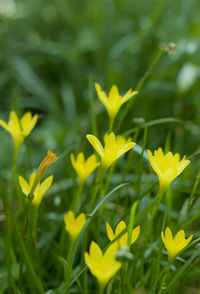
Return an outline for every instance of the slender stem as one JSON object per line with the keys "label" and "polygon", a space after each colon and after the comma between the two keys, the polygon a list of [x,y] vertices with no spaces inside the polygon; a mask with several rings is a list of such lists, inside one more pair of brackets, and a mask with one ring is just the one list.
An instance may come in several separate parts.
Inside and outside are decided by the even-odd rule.
{"label": "slender stem", "polygon": [[192,191],[190,195],[188,203],[186,212],[184,218],[184,222],[186,221],[190,208],[192,204],[194,195],[199,184],[200,180],[200,171],[199,171],[196,178]]}
{"label": "slender stem", "polygon": [[109,170],[106,181],[104,188],[103,194],[106,195],[107,192],[110,184],[111,179],[115,169],[116,163],[117,162],[114,162]]}
{"label": "slender stem", "polygon": [[3,198],[5,201],[5,207],[7,210],[8,215],[9,213],[10,220],[12,224],[12,226],[15,232],[16,238],[20,247],[22,255],[26,264],[28,272],[30,275],[33,282],[33,284],[37,290],[37,293],[40,294],[44,294],[44,291],[42,283],[39,277],[37,276],[32,263],[30,256],[27,251],[26,248],[25,244],[18,226],[18,224],[14,214],[10,203],[9,198],[4,196]]}
{"label": "slender stem", "polygon": [[73,209],[75,213],[76,213],[76,212],[78,208],[78,206],[81,196],[84,184],[84,182],[81,182],[77,191],[77,193],[75,197],[75,200],[73,205]]}
{"label": "slender stem", "polygon": [[109,118],[109,132],[110,134],[113,130],[114,118]]}
{"label": "slender stem", "polygon": [[104,285],[99,285],[99,294],[103,294],[104,290]]}
{"label": "slender stem", "polygon": [[171,265],[172,262],[169,262],[163,277],[161,283],[158,294],[161,294],[164,288],[166,280],[168,276]]}
{"label": "slender stem", "polygon": [[97,195],[98,192],[101,186],[105,172],[105,169],[101,167],[99,167],[99,170],[97,175],[97,179],[94,190],[93,191],[93,192],[90,203],[89,210],[89,214],[92,211],[94,206]]}
{"label": "slender stem", "polygon": [[38,206],[33,205],[32,208],[32,232],[33,240],[36,251],[38,250],[37,247],[37,229],[38,213]]}
{"label": "slender stem", "polygon": [[152,210],[150,214],[150,217],[147,224],[142,238],[140,243],[140,247],[142,248],[146,242],[151,229],[153,220],[156,214],[161,201],[165,191],[159,189],[158,193],[156,197],[156,200],[153,207],[152,206]]}
{"label": "slender stem", "polygon": [[138,179],[137,183],[138,181],[137,190],[137,197],[140,198],[141,185],[142,177],[143,160],[143,156],[145,149],[147,138],[147,128],[145,128],[144,131],[143,142],[141,155],[138,171]]}
{"label": "slender stem", "polygon": [[[65,289],[65,294],[68,294],[69,292],[70,278],[71,274],[70,270],[71,272],[71,268],[66,274],[66,278]],[[69,265],[71,255],[73,248],[74,244],[74,240],[72,239],[70,239],[70,244],[67,256],[67,262]]]}
{"label": "slender stem", "polygon": [[17,160],[18,150],[19,149],[15,148],[13,157],[12,168],[10,183],[10,193],[11,197],[12,197],[14,185],[14,180],[17,168]]}

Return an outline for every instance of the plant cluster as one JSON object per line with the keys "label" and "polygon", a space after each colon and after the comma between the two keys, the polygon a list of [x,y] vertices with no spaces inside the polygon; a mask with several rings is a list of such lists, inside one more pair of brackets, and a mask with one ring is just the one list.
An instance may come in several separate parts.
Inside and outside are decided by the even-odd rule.
{"label": "plant cluster", "polygon": [[[126,174],[126,168],[132,164],[132,154],[137,146],[137,137],[133,139],[124,135],[116,135],[117,126],[115,125],[117,114],[124,103],[132,103],[134,96],[139,92],[130,90],[122,96],[115,85],[111,88],[108,97],[99,85],[95,84],[97,95],[106,108],[109,118],[108,132],[103,136],[104,144],[101,143],[97,135],[87,134],[87,139],[96,152],[86,159],[82,151],[76,157],[72,152],[70,156],[72,166],[77,174],[79,181],[76,193],[70,200],[69,205],[63,219],[64,235],[69,234],[69,241],[64,243],[67,253],[57,257],[57,263],[61,262],[63,266],[63,272],[61,284],[56,288],[47,289],[45,277],[40,259],[40,245],[38,241],[38,212],[43,196],[50,188],[53,182],[53,175],[43,179],[46,170],[60,158],[50,150],[40,164],[36,172],[32,172],[28,180],[18,173],[18,186],[22,192],[19,199],[13,199],[14,180],[17,172],[16,162],[20,146],[36,125],[39,116],[27,112],[20,120],[15,112],[11,111],[8,125],[0,119],[0,125],[11,134],[15,147],[10,186],[3,184],[1,194],[5,212],[6,233],[7,259],[6,266],[9,286],[8,293],[96,293],[97,287],[87,271],[87,267],[91,274],[97,278],[99,293],[134,293],[134,289],[144,288],[150,293],[171,293],[181,278],[191,270],[199,261],[199,249],[186,256],[182,264],[174,265],[178,260],[179,256],[187,246],[192,248],[200,240],[195,236],[192,242],[193,235],[185,236],[186,221],[191,208],[194,193],[191,194],[184,211],[182,219],[183,229],[180,224],[174,239],[170,227],[170,205],[166,208],[157,225],[157,230],[153,229],[163,204],[165,194],[169,193],[171,182],[179,176],[191,162],[185,156],[181,159],[179,153],[165,152],[160,148],[152,152],[147,150],[149,163],[158,177],[159,183],[158,191],[151,201],[142,204],[142,208],[138,213],[138,208],[144,200],[139,190],[130,208],[126,201],[126,194],[123,200],[126,211],[118,220],[114,232],[109,222],[109,210],[106,203],[112,196],[116,196],[113,200],[113,204],[117,206],[117,202],[121,192],[128,193],[129,184],[116,181],[120,185],[107,193],[118,159],[124,156],[124,163],[122,167],[123,181]],[[167,251],[168,261],[162,262],[162,247],[161,239]],[[85,200],[82,192],[86,190],[91,186],[92,195]],[[101,236],[106,230],[108,238],[106,247],[101,242]],[[9,237],[12,233],[16,234],[16,245],[9,242]],[[153,260],[152,267],[145,262],[149,257]],[[18,263],[17,276],[13,272],[13,267]],[[140,272],[138,281],[131,277]],[[92,233],[91,226],[92,222],[95,227],[95,234]],[[96,240],[90,240],[90,234],[96,236]],[[145,145],[140,153],[142,158],[145,151]],[[151,186],[146,193],[154,193]],[[126,226],[127,216],[129,216],[129,222]],[[196,181],[194,188],[198,187]],[[176,267],[176,272],[172,273]]]}

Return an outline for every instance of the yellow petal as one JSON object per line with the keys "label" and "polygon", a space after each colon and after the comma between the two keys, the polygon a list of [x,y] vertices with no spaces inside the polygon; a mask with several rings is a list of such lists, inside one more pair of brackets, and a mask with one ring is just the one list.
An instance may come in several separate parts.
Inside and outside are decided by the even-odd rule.
{"label": "yellow petal", "polygon": [[19,133],[21,132],[21,128],[19,122],[19,120],[17,114],[13,111],[11,111],[10,114],[9,119],[9,123],[8,123],[10,130],[14,133]]}
{"label": "yellow petal", "polygon": [[120,96],[118,89],[116,85],[113,85],[109,93],[109,96]]}
{"label": "yellow petal", "polygon": [[163,151],[161,147],[158,148],[158,149],[154,151],[154,156],[155,156],[157,160],[161,160],[164,156],[164,155]]}
{"label": "yellow petal", "polygon": [[192,239],[193,237],[193,235],[192,235],[186,239],[186,247]]}
{"label": "yellow petal", "polygon": [[91,270],[93,264],[89,255],[86,251],[84,254],[84,258],[87,265]]}
{"label": "yellow petal", "polygon": [[75,219],[73,211],[68,211],[68,213],[64,216],[64,220],[66,227],[70,226],[70,224],[74,222]]}
{"label": "yellow petal", "polygon": [[122,97],[122,102],[123,104],[129,100],[133,97],[138,94],[138,91],[132,91],[132,89],[129,89],[127,93]]}
{"label": "yellow petal", "polygon": [[23,177],[19,176],[18,178],[20,185],[21,188],[23,193],[27,196],[28,196],[31,190],[30,186],[29,185],[25,179]]}
{"label": "yellow petal", "polygon": [[6,131],[10,132],[10,129],[7,123],[6,123],[2,120],[0,120],[0,126],[2,126]]}
{"label": "yellow petal", "polygon": [[77,226],[81,228],[81,230],[84,225],[86,221],[86,217],[84,213],[82,213],[77,217],[76,222]]}
{"label": "yellow petal", "polygon": [[104,146],[105,151],[108,150],[112,150],[115,145],[115,136],[113,132],[104,136],[105,142],[105,148]]}
{"label": "yellow petal", "polygon": [[117,251],[117,249],[116,244],[111,244],[106,250],[104,254],[104,261],[105,259],[106,263],[109,263],[115,265],[115,261],[117,263],[115,256]]}
{"label": "yellow petal", "polygon": [[106,226],[107,234],[110,241],[112,241],[114,238],[115,237],[112,229],[109,223],[107,221]]}
{"label": "yellow petal", "polygon": [[103,104],[104,104],[106,108],[109,108],[109,103],[105,92],[103,90],[102,92],[101,86],[97,83],[95,83],[95,87],[99,98]]}
{"label": "yellow petal", "polygon": [[79,162],[83,164],[85,163],[85,158],[83,152],[80,152],[77,157],[77,162]]}
{"label": "yellow petal", "polygon": [[48,190],[52,183],[53,179],[53,175],[52,175],[48,177],[41,183],[40,187],[41,185],[41,189],[44,194],[47,190]]}
{"label": "yellow petal", "polygon": [[28,113],[25,113],[21,119],[21,122],[22,130],[25,130],[29,124],[32,118],[32,116],[31,112],[26,112]]}
{"label": "yellow petal", "polygon": [[174,239],[174,242],[177,244],[184,240],[185,240],[185,232],[182,230],[180,230],[176,235]]}
{"label": "yellow petal", "polygon": [[35,176],[37,175],[33,172],[30,177],[29,180],[29,185],[31,189],[32,189],[34,181],[35,181]]}
{"label": "yellow petal", "polygon": [[91,259],[93,259],[97,264],[100,263],[103,257],[102,251],[101,250],[98,244],[93,241],[92,242],[90,246],[90,250],[89,251]]}
{"label": "yellow petal", "polygon": [[[154,156],[153,156],[151,151],[149,150],[147,150],[148,156],[150,163],[156,174],[162,177],[162,174],[160,168],[158,164],[158,162]],[[154,154],[156,152],[155,150]]]}
{"label": "yellow petal", "polygon": [[103,145],[102,147],[102,145],[98,139],[98,138],[92,135],[89,134],[86,136],[88,140],[90,143],[100,156],[102,159],[104,155]]}
{"label": "yellow petal", "polygon": [[101,163],[97,162],[96,156],[95,154],[91,154],[93,155],[89,156],[85,164],[85,169],[88,170],[89,174]]}
{"label": "yellow petal", "polygon": [[165,237],[163,232],[161,232],[161,237],[164,244],[165,244]]}
{"label": "yellow petal", "polygon": [[140,233],[140,226],[138,226],[132,231],[131,244],[132,244],[136,241]]}
{"label": "yellow petal", "polygon": [[38,118],[38,115],[34,115],[32,119],[32,114],[30,112],[26,112],[28,113],[25,113],[21,120],[22,130],[23,128],[23,134],[26,136],[28,136],[32,130],[35,126],[37,122]]}
{"label": "yellow petal", "polygon": [[126,223],[124,221],[120,221],[117,226],[115,232],[115,237],[117,237],[126,227]]}
{"label": "yellow petal", "polygon": [[70,159],[72,164],[74,168],[75,170],[76,168],[76,163],[75,158],[73,153],[70,154]]}
{"label": "yellow petal", "polygon": [[176,166],[177,170],[177,177],[181,172],[182,174],[182,172],[190,163],[190,161],[188,160],[183,160],[179,162],[179,164],[178,162]]}
{"label": "yellow petal", "polygon": [[173,238],[171,231],[169,227],[167,227],[165,231],[165,238],[168,240],[172,240]]}
{"label": "yellow petal", "polygon": [[123,147],[118,150],[117,151],[119,157],[133,148],[136,144],[137,143],[131,142],[128,143]]}

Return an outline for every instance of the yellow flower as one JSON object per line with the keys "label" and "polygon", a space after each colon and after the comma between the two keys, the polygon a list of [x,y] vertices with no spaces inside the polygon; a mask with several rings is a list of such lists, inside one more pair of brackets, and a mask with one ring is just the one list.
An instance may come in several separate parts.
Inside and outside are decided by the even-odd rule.
{"label": "yellow flower", "polygon": [[180,156],[177,152],[174,156],[171,152],[168,152],[165,156],[161,148],[158,148],[158,149],[154,151],[154,157],[149,149],[148,152],[149,160],[152,167],[158,176],[159,178],[160,188],[162,191],[166,190],[166,189],[173,180],[180,174],[181,174],[184,169],[189,165],[190,161],[185,159],[185,155],[182,160],[180,160]]}
{"label": "yellow flower", "polygon": [[106,134],[104,137],[105,146],[103,147],[98,138],[90,134],[86,136],[88,140],[100,156],[102,161],[102,164],[103,168],[107,169],[110,165],[122,155],[134,147],[136,143],[132,142],[131,143],[129,138],[127,141],[124,137],[120,136],[119,135],[119,139],[116,139],[116,138],[113,132],[109,134]]}
{"label": "yellow flower", "polygon": [[86,221],[86,217],[84,213],[79,214],[75,219],[75,217],[74,213],[72,211],[68,211],[68,213],[64,216],[65,228],[66,230],[69,234],[73,242],[74,242],[80,233]]}
{"label": "yellow flower", "polygon": [[40,165],[36,173],[36,174],[33,186],[32,188],[34,189],[38,184],[41,180],[45,171],[46,171],[48,167],[54,163],[58,158],[56,154],[53,153],[51,149],[49,149],[47,154],[45,158],[44,158],[40,164]]}
{"label": "yellow flower", "polygon": [[121,263],[116,260],[115,255],[117,251],[115,244],[110,245],[103,255],[101,250],[99,246],[94,242],[92,242],[90,246],[89,255],[86,251],[85,254],[85,261],[91,272],[97,279],[101,290],[102,290],[102,292],[106,285],[109,281],[116,273],[120,268],[121,267]]}
{"label": "yellow flower", "polygon": [[[33,196],[32,204],[39,206],[40,203],[45,192],[48,190],[51,185],[53,180],[53,176],[49,176],[49,177],[45,179],[42,183],[38,183],[38,184],[34,190],[33,192],[34,198]],[[20,175],[18,179],[23,193],[27,196],[31,193],[35,179],[36,175],[35,173],[32,173],[29,179],[29,182],[28,182],[22,177]]]}
{"label": "yellow flower", "polygon": [[91,155],[86,161],[84,155],[81,151],[81,153],[79,153],[76,160],[75,159],[74,154],[71,154],[70,156],[71,162],[73,166],[77,173],[81,183],[84,183],[87,178],[96,168],[100,164],[96,159],[96,155]]}
{"label": "yellow flower", "polygon": [[[117,226],[114,233],[109,223],[106,223],[107,234],[109,239],[111,241],[117,237],[126,227],[126,225],[124,221],[120,221]],[[118,244],[119,248],[124,247],[122,246],[127,246],[128,237],[128,233],[126,233],[120,237],[116,243]],[[134,230],[133,228],[131,239],[131,244],[133,244],[137,239],[139,235],[140,231],[140,226],[137,226]]]}
{"label": "yellow flower", "polygon": [[167,250],[169,260],[176,256],[181,250],[185,248],[192,239],[193,237],[193,235],[192,235],[187,239],[185,239],[185,232],[182,230],[179,231],[176,235],[174,239],[173,238],[171,231],[168,226],[165,231],[165,237],[163,232],[161,232],[161,236],[164,244]]}
{"label": "yellow flower", "polygon": [[25,113],[21,119],[18,118],[17,114],[13,111],[10,112],[9,120],[8,124],[6,123],[2,120],[0,120],[0,126],[1,126],[10,133],[14,141],[15,148],[16,152],[17,152],[21,144],[24,140],[25,137],[29,135],[36,124],[38,119],[38,115],[34,115],[33,118],[31,112],[29,112]]}
{"label": "yellow flower", "polygon": [[106,94],[104,91],[103,92],[100,85],[96,83],[95,82],[95,87],[99,98],[106,108],[109,116],[110,120],[114,120],[121,106],[130,99],[138,93],[138,91],[132,91],[132,89],[129,89],[127,93],[123,96],[120,95],[118,89],[115,85],[113,85],[109,93],[109,94],[108,98]]}

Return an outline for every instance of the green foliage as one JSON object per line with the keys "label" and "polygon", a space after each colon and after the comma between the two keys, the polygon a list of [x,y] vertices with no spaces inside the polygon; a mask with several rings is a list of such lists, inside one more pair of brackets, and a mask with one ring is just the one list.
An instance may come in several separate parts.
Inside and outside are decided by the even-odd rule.
{"label": "green foliage", "polygon": [[[120,220],[131,221],[128,226],[129,240],[132,226],[141,225],[142,232],[148,224],[148,217],[154,205],[157,188],[157,178],[150,170],[146,150],[159,147],[191,157],[191,164],[183,174],[175,181],[167,192],[153,222],[148,241],[141,247],[142,238],[129,249],[133,257],[109,284],[107,293],[157,293],[163,276],[167,271],[167,256],[160,239],[160,233],[168,224],[175,232],[181,229],[186,230],[187,235],[194,234],[194,242],[171,266],[164,293],[199,293],[199,219],[200,215],[199,186],[200,101],[199,94],[200,62],[199,54],[200,40],[200,0],[143,0],[139,1],[121,0],[55,0],[0,0],[0,119],[7,121],[11,109],[15,110],[20,116],[28,110],[39,115],[39,120],[35,129],[21,147],[17,160],[17,169],[14,175],[14,190],[10,196],[10,182],[12,170],[13,141],[4,130],[0,130],[1,151],[0,156],[1,173],[0,188],[0,293],[11,294],[41,293],[52,294],[65,294],[66,273],[70,268],[70,293],[80,293],[89,294],[96,293],[97,286],[88,271],[83,258],[83,252],[88,250],[90,242],[95,239],[105,249],[109,243],[106,236],[105,223],[110,222],[114,227]],[[94,82],[98,82],[107,93],[114,83],[123,94],[130,88],[139,88],[139,93],[129,106],[125,105],[119,111],[114,129],[117,134],[131,135],[137,144],[133,151],[119,160],[104,177],[104,194],[108,197],[101,199],[101,192],[97,196],[93,213],[88,209],[96,184],[96,178],[91,174],[83,190],[79,208],[80,212],[91,213],[83,230],[72,252],[70,263],[66,260],[69,244],[69,239],[64,227],[63,216],[70,208],[71,203],[77,192],[78,184],[68,156],[72,151],[76,154],[82,151],[89,156],[92,150],[85,138],[86,134],[91,133],[102,139],[108,128],[108,119],[105,109],[98,99],[94,87]],[[18,184],[18,174],[27,178],[38,166],[50,147],[60,158],[47,172],[45,176],[54,174],[54,182],[43,200],[39,209],[37,229],[37,253],[33,249],[34,245],[24,242],[24,225],[27,214],[27,204]],[[11,198],[12,207],[7,201]],[[118,186],[123,183],[130,185]],[[122,120],[127,108],[127,114]]]}

